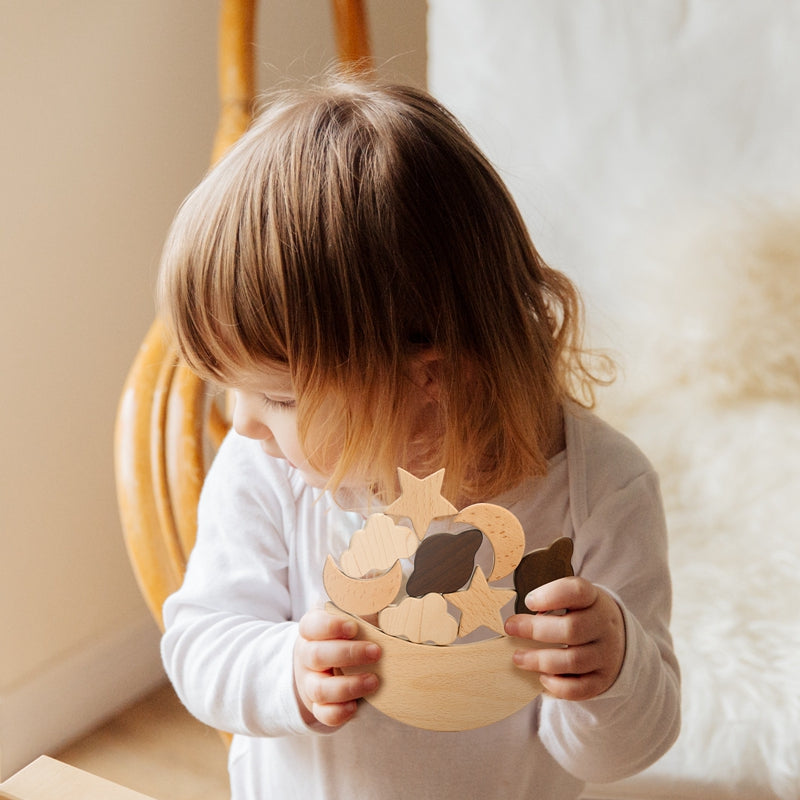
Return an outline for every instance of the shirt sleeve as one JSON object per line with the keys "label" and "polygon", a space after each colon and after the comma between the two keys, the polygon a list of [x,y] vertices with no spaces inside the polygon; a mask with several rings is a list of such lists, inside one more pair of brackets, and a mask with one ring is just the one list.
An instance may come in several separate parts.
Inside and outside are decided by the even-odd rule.
{"label": "shirt sleeve", "polygon": [[608,691],[588,701],[572,702],[543,697],[539,731],[544,745],[560,765],[580,779],[593,782],[614,781],[639,772],[665,753],[676,739],[680,728],[680,687],[679,670],[668,628],[671,610],[671,585],[668,566],[666,527],[657,476],[650,470],[631,480],[629,484],[608,494],[596,504],[575,534],[575,572],[610,592],[622,609],[626,633],[626,650],[620,674]]}
{"label": "shirt sleeve", "polygon": [[221,730],[253,736],[273,736],[312,731],[302,719],[294,688],[293,657],[298,625],[292,618],[291,598],[288,587],[288,549],[283,531],[294,529],[292,493],[286,477],[278,469],[264,475],[265,467],[255,460],[247,443],[228,438],[219,450],[205,483],[198,512],[198,535],[181,589],[169,598],[164,607],[165,632],[162,641],[162,656],[167,672],[182,702],[200,720]]}

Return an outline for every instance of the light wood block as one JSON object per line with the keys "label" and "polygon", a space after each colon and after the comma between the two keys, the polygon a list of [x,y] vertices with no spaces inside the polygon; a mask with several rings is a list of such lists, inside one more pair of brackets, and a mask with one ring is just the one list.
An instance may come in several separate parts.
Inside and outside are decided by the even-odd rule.
{"label": "light wood block", "polygon": [[412,642],[421,643],[431,643],[437,645],[448,645],[458,637],[458,621],[449,614],[446,600],[440,594],[430,593],[421,598],[407,597],[400,604],[383,609],[378,616],[378,627],[388,634],[405,638]]}
{"label": "light wood block", "polygon": [[12,800],[154,800],[154,799],[46,756],[42,756],[31,764],[0,785],[0,797]]}
{"label": "light wood block", "polygon": [[343,670],[349,674],[367,670],[378,674],[380,687],[366,699],[371,705],[394,719],[419,728],[442,731],[453,731],[473,729],[501,720],[522,708],[542,692],[537,673],[519,669],[513,664],[512,657],[515,650],[536,647],[537,642],[505,636],[478,642],[443,647],[413,643],[390,636],[367,622],[350,616],[328,604],[327,611],[356,621],[359,626],[359,638],[376,643],[382,648],[382,658],[375,664]]}
{"label": "light wood block", "polygon": [[355,532],[351,538],[348,549],[340,557],[340,567],[349,577],[358,578],[365,576],[373,570],[384,571],[390,568],[398,559],[408,558],[416,552],[419,542],[413,531],[404,526],[396,525],[393,519],[387,515],[378,513],[369,516],[363,529]]}
{"label": "light wood block", "polygon": [[489,539],[494,551],[494,564],[488,580],[495,581],[511,573],[518,564],[523,555],[525,547],[525,534],[521,524],[514,514],[501,506],[488,503],[480,503],[466,507],[456,515],[455,521],[469,524],[480,530]]}
{"label": "light wood block", "polygon": [[323,571],[323,584],[330,599],[341,609],[356,615],[368,615],[376,613],[394,601],[402,585],[403,575],[401,563],[397,561],[389,571],[382,575],[372,578],[351,578],[337,567],[332,556],[328,555]]}
{"label": "light wood block", "polygon": [[469,587],[465,590],[443,595],[447,600],[461,611],[458,636],[463,637],[480,627],[484,626],[500,634],[504,634],[504,626],[501,610],[507,603],[516,598],[516,592],[508,589],[496,589],[489,586],[480,565],[474,571]]}
{"label": "light wood block", "polygon": [[419,540],[423,539],[432,520],[456,514],[458,510],[440,494],[445,473],[444,469],[430,475],[423,479],[419,479],[402,469],[398,469],[398,475],[401,487],[401,496],[386,508],[386,513],[394,516],[410,519]]}

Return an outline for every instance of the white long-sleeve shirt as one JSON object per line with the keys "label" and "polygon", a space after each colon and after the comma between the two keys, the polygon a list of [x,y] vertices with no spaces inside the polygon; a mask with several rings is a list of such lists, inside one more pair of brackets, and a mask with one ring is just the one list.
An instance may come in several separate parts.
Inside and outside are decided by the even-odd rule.
{"label": "white long-sleeve shirt", "polygon": [[542,695],[507,719],[470,732],[436,732],[407,727],[362,702],[354,719],[333,733],[304,724],[294,689],[292,656],[301,616],[326,598],[321,578],[327,554],[339,555],[364,522],[361,513],[342,510],[328,494],[309,488],[287,463],[266,456],[257,443],[231,433],[219,450],[206,481],[199,511],[199,532],[183,586],[165,605],[164,663],[177,692],[190,711],[207,724],[235,733],[229,759],[233,800],[352,798],[483,798],[565,800],[578,797],[585,782],[617,780],[645,768],[667,750],[679,729],[679,674],[668,629],[671,601],[665,525],[657,478],[649,462],[631,442],[590,413],[572,407],[565,412],[566,450],[551,460],[549,474],[496,501],[517,515],[526,533],[526,552],[549,544],[560,535],[574,539],[574,572],[610,591],[623,609],[627,647],[621,672],[611,689],[590,701],[569,702]]}

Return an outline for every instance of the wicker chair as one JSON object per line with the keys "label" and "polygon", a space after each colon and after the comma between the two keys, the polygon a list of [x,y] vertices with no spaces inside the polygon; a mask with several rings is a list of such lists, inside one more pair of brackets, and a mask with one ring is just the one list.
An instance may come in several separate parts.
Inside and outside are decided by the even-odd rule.
{"label": "wicker chair", "polygon": [[[115,429],[115,467],[119,507],[126,545],[138,583],[153,616],[163,630],[162,608],[165,598],[181,586],[189,554],[195,542],[199,496],[210,459],[229,427],[224,409],[210,399],[206,385],[178,360],[165,341],[163,326],[157,319],[144,339],[124,385]],[[255,0],[222,0],[219,29],[219,78],[221,113],[212,155],[213,164],[240,135],[250,123],[255,90],[254,81],[255,48],[254,43]],[[339,63],[345,70],[364,71],[372,69],[364,0],[331,0]]]}

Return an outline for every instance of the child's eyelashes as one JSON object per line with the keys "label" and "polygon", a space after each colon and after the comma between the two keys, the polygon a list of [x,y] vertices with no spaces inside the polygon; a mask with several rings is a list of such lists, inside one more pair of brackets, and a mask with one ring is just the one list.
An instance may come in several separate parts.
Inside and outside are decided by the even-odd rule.
{"label": "child's eyelashes", "polygon": [[262,395],[262,400],[265,407],[277,410],[287,410],[295,408],[296,404],[295,398],[277,399],[272,398],[267,395]]}

